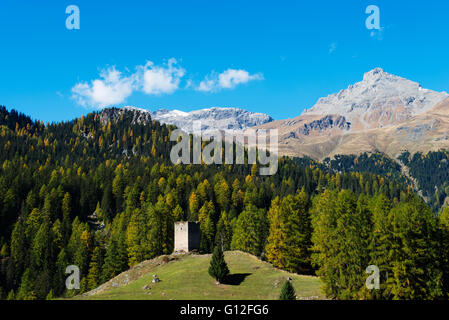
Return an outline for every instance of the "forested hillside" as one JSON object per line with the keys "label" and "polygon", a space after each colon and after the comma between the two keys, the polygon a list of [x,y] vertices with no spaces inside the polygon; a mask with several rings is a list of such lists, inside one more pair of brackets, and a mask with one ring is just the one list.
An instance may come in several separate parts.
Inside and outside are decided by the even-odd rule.
{"label": "forested hillside", "polygon": [[[224,245],[224,249],[241,250],[258,256],[287,271],[312,274],[318,272],[325,284],[326,294],[333,298],[430,298],[443,296],[446,291],[443,263],[449,254],[447,213],[439,220],[424,203],[410,192],[410,188],[392,175],[361,172],[338,172],[311,161],[284,158],[280,159],[278,173],[272,176],[258,176],[258,165],[172,165],[169,159],[170,150],[174,143],[169,141],[170,132],[175,128],[136,115],[136,111],[112,109],[94,113],[72,121],[45,125],[18,113],[0,108],[0,202],[1,206],[0,251],[0,297],[12,299],[40,299],[77,294],[92,289],[139,262],[173,251],[173,222],[180,220],[200,221],[202,234],[201,251],[208,254],[216,244]],[[365,267],[375,262],[389,273],[381,294],[371,295],[364,289]],[[65,290],[65,267],[73,264],[79,266],[82,274],[80,291]]]}
{"label": "forested hillside", "polygon": [[428,203],[437,210],[443,206],[449,205],[446,198],[449,196],[449,152],[445,150],[439,150],[441,151],[430,152],[426,154],[418,153],[411,155],[407,152],[403,153],[401,157],[410,169],[410,173],[418,182],[420,190],[422,190],[424,196],[428,198]]}
{"label": "forested hillside", "polygon": [[[386,177],[391,181],[395,181],[412,188],[413,184],[409,177],[403,175],[402,169],[400,163],[406,166],[412,179],[416,181],[418,187],[429,206],[436,212],[440,211],[443,207],[449,204],[449,172],[449,152],[444,149],[439,151],[433,151],[426,154],[416,153],[412,155],[408,152],[404,152],[398,157],[399,163],[391,159],[387,156],[379,153],[355,155],[337,155],[333,159],[327,158],[321,163],[315,163],[318,167],[324,170],[328,169],[332,172],[368,172],[380,175]],[[313,163],[313,159],[308,161]]]}

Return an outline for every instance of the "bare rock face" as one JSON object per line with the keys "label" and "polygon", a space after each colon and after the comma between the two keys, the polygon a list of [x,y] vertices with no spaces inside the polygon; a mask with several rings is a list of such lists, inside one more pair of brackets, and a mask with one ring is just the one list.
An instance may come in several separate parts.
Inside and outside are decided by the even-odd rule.
{"label": "bare rock face", "polygon": [[322,118],[318,120],[315,120],[309,123],[305,123],[302,128],[299,129],[299,133],[308,136],[311,131],[317,131],[322,132],[334,128],[338,128],[344,130],[350,130],[351,123],[346,121],[346,118],[343,116],[339,116],[327,115]]}
{"label": "bare rock face", "polygon": [[131,117],[132,119],[131,123],[136,124],[146,124],[150,123],[152,118],[150,113],[143,109],[115,108],[109,108],[103,109],[100,113],[100,122],[104,125],[111,121],[114,122],[120,120],[124,115]]}

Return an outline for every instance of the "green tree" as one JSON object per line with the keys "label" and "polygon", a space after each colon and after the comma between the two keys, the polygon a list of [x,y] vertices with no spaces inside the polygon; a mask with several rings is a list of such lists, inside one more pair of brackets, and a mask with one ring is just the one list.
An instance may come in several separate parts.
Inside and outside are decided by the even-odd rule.
{"label": "green tree", "polygon": [[25,268],[25,266],[27,263],[27,245],[25,235],[25,226],[21,217],[20,216],[17,222],[14,227],[11,237],[11,256],[15,264],[16,273],[21,274]]}
{"label": "green tree", "polygon": [[89,267],[89,272],[87,278],[88,284],[88,288],[91,290],[97,288],[101,283],[101,266],[103,263],[102,259],[103,261],[102,253],[100,247],[95,247]]}
{"label": "green tree", "polygon": [[290,281],[286,281],[282,287],[280,295],[279,300],[296,300],[296,294],[294,289]]}
{"label": "green tree", "polygon": [[439,230],[441,239],[440,241],[441,245],[440,264],[442,267],[443,276],[442,280],[442,284],[445,296],[447,299],[449,296],[449,207],[445,207],[442,211],[439,216]]}
{"label": "green tree", "polygon": [[273,200],[272,205],[268,213],[268,217],[270,224],[270,229],[266,248],[267,260],[277,267],[293,272],[303,273],[311,271],[311,261],[309,249],[311,245],[311,235],[312,231],[311,222],[309,214],[309,200],[304,190],[295,196],[289,195],[281,200],[277,199]]}
{"label": "green tree", "polygon": [[259,256],[263,253],[268,230],[268,223],[265,211],[264,209],[259,209],[253,205],[249,204],[239,216],[237,220],[231,244],[231,249],[244,251],[254,255]]}
{"label": "green tree", "polygon": [[129,266],[133,266],[142,261],[144,252],[141,245],[141,241],[143,237],[140,229],[144,222],[140,217],[141,213],[141,209],[135,209],[132,215],[126,231],[126,239],[128,256],[129,262],[128,261]]}
{"label": "green tree", "polygon": [[216,245],[220,245],[224,251],[229,250],[231,246],[232,236],[232,227],[230,222],[228,218],[228,215],[226,211],[223,211],[217,225],[217,230],[215,238],[215,241]]}
{"label": "green tree", "polygon": [[6,300],[15,300],[15,297],[14,290],[11,290],[8,295]]}
{"label": "green tree", "polygon": [[31,271],[28,267],[24,273],[22,277],[21,283],[17,294],[17,300],[35,300],[37,299],[36,294],[34,290],[34,286],[33,277],[31,273]]}
{"label": "green tree", "polygon": [[62,295],[65,289],[65,281],[67,276],[65,272],[68,265],[69,265],[65,248],[62,248],[59,253],[57,257],[55,268],[54,284],[53,286],[55,295],[58,296]]}
{"label": "green tree", "polygon": [[222,178],[221,180],[217,182],[214,186],[214,190],[219,208],[222,210],[227,210],[230,202],[231,192],[229,186],[226,181]]}
{"label": "green tree", "polygon": [[[393,280],[391,276],[393,273],[391,268],[392,250],[394,240],[390,219],[390,212],[393,206],[392,202],[384,195],[382,194],[377,196],[371,201],[372,213],[372,222],[373,228],[370,237],[369,251],[370,253],[370,264],[378,267],[380,271],[380,290],[372,290],[369,292],[365,292],[366,298],[381,299],[391,299],[391,284]],[[391,275],[388,278],[387,275]]]}
{"label": "green tree", "polygon": [[200,247],[200,251],[205,253],[209,253],[212,251],[214,242],[215,230],[214,220],[215,210],[212,201],[207,201],[200,210],[199,213],[199,218],[201,234]]}
{"label": "green tree", "polygon": [[434,299],[440,297],[442,294],[441,282],[442,274],[438,264],[439,245],[437,235],[437,222],[433,213],[421,200],[415,197],[406,203],[401,203],[390,211],[393,235],[394,240],[392,250],[391,261],[393,276],[394,280],[391,285],[391,292],[395,299]]}
{"label": "green tree", "polygon": [[105,262],[102,268],[102,283],[114,277],[123,271],[123,264],[120,260],[118,252],[118,247],[116,239],[111,238],[108,243],[105,258]]}
{"label": "green tree", "polygon": [[317,272],[324,284],[324,290],[329,297],[344,299],[357,299],[365,284],[366,275],[365,270],[368,265],[369,255],[367,248],[370,231],[369,214],[365,209],[363,200],[357,202],[355,195],[349,191],[344,190],[337,193],[326,191],[315,200],[313,211],[314,218],[313,249],[313,259],[318,268]]}
{"label": "green tree", "polygon": [[223,250],[222,252],[221,246],[216,246],[213,252],[213,254],[210,263],[209,270],[208,268],[209,275],[216,279],[219,283],[222,283],[226,278],[229,273],[229,269],[224,258]]}
{"label": "green tree", "polygon": [[46,297],[46,300],[53,300],[54,299],[53,290],[50,290],[50,291]]}

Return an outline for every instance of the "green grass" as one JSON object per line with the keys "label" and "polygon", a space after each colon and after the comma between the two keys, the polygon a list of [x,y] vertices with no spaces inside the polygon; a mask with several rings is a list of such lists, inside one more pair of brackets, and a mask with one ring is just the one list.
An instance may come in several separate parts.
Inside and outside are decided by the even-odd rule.
{"label": "green grass", "polygon": [[[76,299],[100,299],[125,300],[129,299],[140,300],[163,300],[167,299],[186,300],[206,300],[210,299],[223,300],[242,299],[267,300],[278,299],[282,285],[288,277],[292,278],[292,282],[298,298],[309,299],[323,299],[324,297],[320,289],[320,283],[317,277],[298,275],[282,271],[272,267],[269,263],[263,262],[251,255],[237,251],[225,252],[225,258],[231,273],[230,283],[224,284],[216,284],[215,280],[209,276],[208,269],[211,255],[189,255],[177,256],[175,260],[165,263],[156,263],[146,268],[143,274],[122,287],[113,287],[109,285],[104,289],[93,295],[76,297]],[[154,273],[162,280],[158,283],[152,283]],[[143,289],[148,284],[150,289]],[[120,282],[122,280],[116,280],[116,284]]]}

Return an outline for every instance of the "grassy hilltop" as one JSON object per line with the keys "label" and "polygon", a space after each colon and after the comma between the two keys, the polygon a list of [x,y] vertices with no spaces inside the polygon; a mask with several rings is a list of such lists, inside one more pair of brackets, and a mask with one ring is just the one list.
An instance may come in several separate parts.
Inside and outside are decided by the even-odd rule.
{"label": "grassy hilltop", "polygon": [[[177,256],[164,256],[151,260],[146,261],[123,273],[88,294],[74,298],[77,299],[126,299],[153,300],[174,299],[179,300],[188,299],[199,300],[216,299],[221,300],[244,299],[258,299],[263,300],[278,299],[282,285],[288,277],[292,278],[292,283],[296,291],[298,299],[323,299],[325,295],[321,294],[319,278],[315,277],[298,275],[279,270],[249,254],[238,251],[229,251],[224,254],[230,271],[230,275],[226,283],[217,285],[207,272],[211,255],[197,255],[189,254]],[[160,283],[152,283],[154,273],[161,279]]]}

